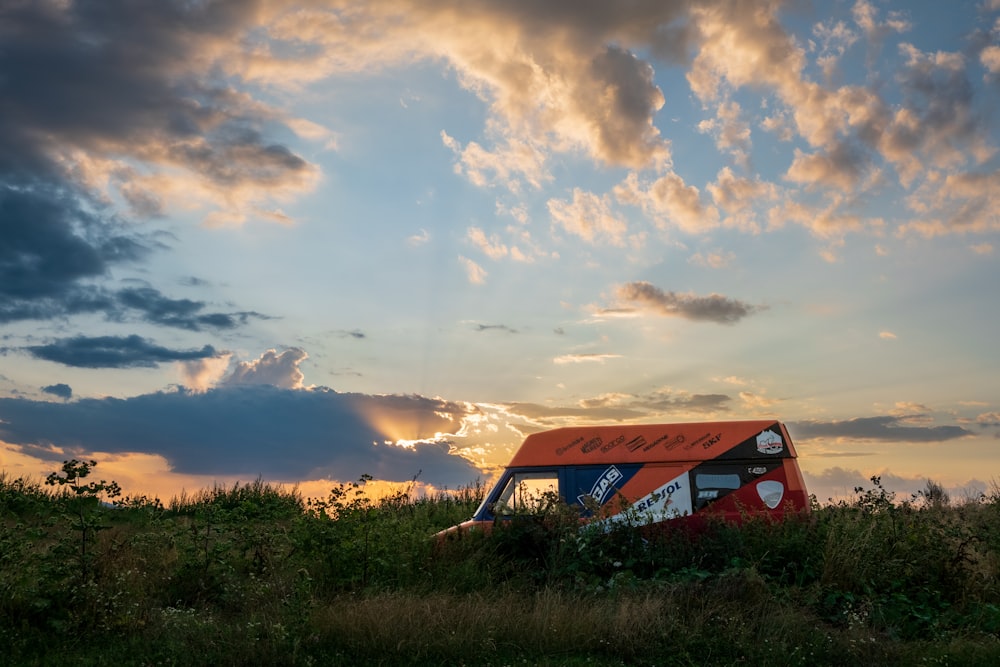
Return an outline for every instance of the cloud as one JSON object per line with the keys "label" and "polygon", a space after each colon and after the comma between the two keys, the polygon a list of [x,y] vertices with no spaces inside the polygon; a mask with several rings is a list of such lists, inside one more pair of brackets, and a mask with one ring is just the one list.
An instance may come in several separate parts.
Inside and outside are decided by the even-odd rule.
{"label": "cloud", "polygon": [[688,262],[692,264],[706,268],[718,269],[727,268],[735,259],[735,253],[731,252],[724,252],[720,250],[716,250],[703,253],[699,252],[689,257]]}
{"label": "cloud", "polygon": [[758,393],[746,391],[740,391],[739,397],[746,409],[757,414],[774,414],[770,412],[773,407],[782,401],[782,399],[773,399]]}
{"label": "cloud", "polygon": [[598,396],[580,400],[579,405],[588,409],[619,405],[631,399],[634,395],[617,392],[612,393],[608,393]]}
{"label": "cloud", "polygon": [[888,415],[827,422],[812,420],[789,423],[788,427],[796,439],[830,438],[865,441],[871,440],[893,442],[941,442],[973,435],[973,433],[959,426],[938,426],[932,427],[903,425],[903,417]]}
{"label": "cloud", "polygon": [[[264,39],[258,40],[256,50],[230,62],[247,77],[279,85],[317,79],[329,75],[411,64],[422,59],[444,61],[457,73],[460,84],[488,104],[490,133],[499,148],[453,144],[462,170],[473,179],[487,179],[491,171],[504,181],[504,171],[516,172],[524,161],[517,152],[582,150],[598,161],[638,168],[664,160],[670,152],[651,119],[664,103],[664,96],[653,82],[653,68],[630,47],[652,49],[661,57],[683,59],[689,30],[684,24],[684,7],[644,2],[631,7],[547,5],[523,2],[460,4],[403,0],[391,3],[348,2],[287,11],[260,26]],[[533,167],[520,173],[539,173]]]}
{"label": "cloud", "polygon": [[898,338],[896,334],[890,331],[884,330],[879,332],[879,338],[889,340],[894,340]]}
{"label": "cloud", "polygon": [[639,420],[649,423],[683,420],[704,419],[710,416],[728,412],[731,398],[723,394],[702,394],[663,388],[643,394],[605,394],[580,400],[574,405],[563,405],[524,403],[506,403],[506,412],[514,418],[522,418],[533,422],[539,428],[550,428],[607,421]]}
{"label": "cloud", "polygon": [[[897,47],[903,61],[893,77],[901,98],[890,105],[883,96],[884,85],[825,87],[807,77],[807,50],[779,22],[780,3],[740,5],[726,2],[706,2],[692,6],[689,11],[697,36],[691,48],[695,56],[687,76],[691,90],[704,105],[717,104],[717,118],[706,122],[702,129],[716,133],[728,126],[734,132],[721,140],[720,150],[734,150],[744,133],[723,118],[734,118],[731,96],[736,89],[770,90],[774,96],[764,100],[775,105],[761,127],[782,131],[782,139],[803,138],[809,148],[798,148],[785,174],[788,181],[814,191],[846,192],[884,182],[879,157],[895,168],[906,190],[931,167],[950,170],[968,163],[981,165],[995,153],[988,137],[988,117],[977,109],[967,71],[968,61],[961,53],[924,52],[905,42]],[[858,228],[866,221],[849,211],[855,198],[828,199],[824,202],[811,202],[792,190],[785,211],[801,208],[803,213],[775,217],[804,224],[822,235],[837,227]],[[853,5],[854,20],[869,40],[871,58],[877,57],[884,38],[912,27],[904,14],[891,12],[883,19],[871,3],[861,1]],[[815,28],[823,49],[817,63],[829,77],[837,59],[856,38],[843,22]],[[992,227],[980,212],[990,210],[979,197],[975,203],[956,202],[956,209],[977,220],[976,231]],[[932,219],[928,224],[939,233],[962,230]]]}
{"label": "cloud", "polygon": [[69,385],[62,383],[58,383],[53,385],[49,385],[41,388],[42,392],[56,396],[67,400],[72,397],[72,389]]}
{"label": "cloud", "polygon": [[558,365],[586,363],[602,363],[607,360],[621,358],[621,355],[608,353],[584,353],[582,354],[568,354],[555,357],[552,362]]}
{"label": "cloud", "polygon": [[467,278],[470,283],[476,285],[485,284],[486,276],[488,275],[487,271],[474,261],[459,255],[459,260],[466,272]]}
{"label": "cloud", "polygon": [[851,30],[845,22],[831,19],[827,23],[817,23],[813,28],[813,35],[820,41],[820,55],[817,59],[827,81],[832,80],[836,72],[839,59],[858,38],[857,33]]}
{"label": "cloud", "polygon": [[407,243],[412,246],[420,246],[429,242],[431,238],[430,233],[425,229],[421,228],[419,233],[412,235],[407,239]]}
{"label": "cloud", "polygon": [[89,287],[88,282],[105,276],[112,266],[138,260],[147,254],[149,248],[137,234],[128,232],[117,221],[89,212],[86,200],[74,195],[73,190],[40,183],[10,181],[11,172],[4,173],[2,125],[0,121],[0,236],[5,240],[0,246],[0,323],[29,319],[48,319],[82,313],[100,312],[114,307],[113,296],[100,289]]}
{"label": "cloud", "polygon": [[119,289],[115,297],[122,306],[139,311],[145,321],[160,325],[198,331],[205,327],[220,329],[231,329],[246,323],[250,317],[264,318],[265,316],[252,312],[228,313],[201,313],[206,303],[187,299],[170,299],[154,288],[147,287]]}
{"label": "cloud", "polygon": [[502,324],[480,324],[475,324],[474,330],[478,332],[493,331],[498,331],[513,334],[519,333],[516,329]]}
{"label": "cloud", "polygon": [[[0,71],[4,72],[6,122],[0,132],[0,149],[27,149],[21,158],[37,176],[43,169],[48,177],[71,179],[74,169],[79,182],[129,183],[132,198],[170,195],[177,185],[197,185],[187,197],[207,194],[214,204],[241,215],[271,197],[311,187],[316,170],[286,147],[267,138],[264,127],[282,121],[281,114],[215,76],[241,45],[238,38],[273,13],[262,7],[259,11],[231,1],[207,4],[168,2],[140,6],[123,0],[110,0],[99,7],[80,3],[19,3],[5,11],[4,51],[0,58]],[[174,179],[174,167],[185,172]],[[10,168],[0,160],[0,172]]]}
{"label": "cloud", "polygon": [[852,191],[858,184],[863,174],[863,169],[869,160],[845,143],[838,143],[831,150],[821,153],[807,154],[796,148],[793,161],[784,177],[790,181],[811,186],[821,185],[830,188],[834,188],[847,192]]}
{"label": "cloud", "polygon": [[985,119],[975,112],[973,102],[973,90],[967,75],[965,58],[961,54],[944,52],[926,53],[905,42],[898,47],[906,62],[897,77],[908,104],[898,111],[879,143],[886,157],[905,163],[907,158],[899,153],[907,151],[921,154],[935,167],[944,168],[964,164],[971,159],[975,163],[984,162],[993,152],[985,137]]}
{"label": "cloud", "polygon": [[714,183],[709,183],[706,188],[715,204],[726,213],[726,224],[753,232],[760,231],[756,216],[755,205],[764,202],[773,202],[779,200],[780,192],[776,185],[763,181],[758,177],[750,178],[737,176],[730,167],[725,167],[720,170]]}
{"label": "cloud", "polygon": [[222,383],[226,385],[267,385],[289,389],[298,389],[302,387],[304,375],[299,368],[300,363],[308,358],[308,354],[300,348],[292,347],[280,353],[273,349],[264,352],[258,360],[238,363],[230,375]]}
{"label": "cloud", "polygon": [[506,241],[498,233],[487,234],[481,227],[470,227],[467,231],[467,240],[475,247],[492,259],[497,261],[508,258],[517,263],[532,263],[539,257],[559,258],[557,253],[544,250],[535,242],[528,227],[529,219],[526,207],[523,203],[509,208],[502,201],[496,200],[496,215],[509,215],[517,221],[517,225],[508,225],[504,231],[507,237]]}
{"label": "cloud", "polygon": [[182,361],[178,362],[178,369],[183,385],[190,390],[203,392],[215,386],[221,381],[227,370],[232,356],[232,353],[222,353],[215,357]]}
{"label": "cloud", "polygon": [[903,13],[896,11],[889,12],[889,18],[885,20],[879,20],[877,10],[868,0],[857,0],[852,9],[853,19],[870,40],[879,40],[889,33],[896,32],[906,32],[913,26]]}
{"label": "cloud", "polygon": [[475,227],[470,227],[467,233],[467,237],[471,243],[489,257],[495,260],[500,259],[508,255],[510,251],[506,245],[502,243],[495,234],[487,238],[485,233],[481,228]]}
{"label": "cloud", "polygon": [[73,367],[92,368],[121,368],[154,367],[163,362],[195,360],[219,356],[212,346],[206,345],[199,350],[173,350],[155,344],[148,340],[137,335],[124,336],[104,336],[92,337],[82,336],[60,339],[53,343],[24,347],[33,357]]}
{"label": "cloud", "polygon": [[[165,457],[176,473],[215,475],[273,475],[278,481],[326,478],[350,480],[367,473],[384,480],[407,481],[422,470],[421,480],[439,486],[468,484],[482,473],[467,460],[451,453],[447,438],[435,434],[457,432],[461,420],[472,408],[459,404],[416,396],[374,396],[338,393],[328,389],[294,390],[265,385],[242,385],[216,388],[203,393],[161,392],[122,399],[83,399],[64,404],[15,398],[0,399],[0,438],[31,455],[55,462],[69,456],[96,452],[157,454]],[[409,448],[383,443],[401,438],[418,441]]]}
{"label": "cloud", "polygon": [[710,321],[722,324],[732,324],[765,308],[761,306],[755,306],[717,294],[701,296],[664,291],[647,282],[638,281],[619,286],[615,294],[620,302],[635,304],[637,308],[662,315],[680,317],[696,321]]}
{"label": "cloud", "polygon": [[459,142],[442,130],[441,135],[444,145],[454,152],[459,161],[455,166],[455,172],[466,176],[473,184],[481,187],[498,184],[504,186],[512,192],[517,193],[522,190],[522,183],[525,182],[537,189],[552,178],[546,167],[546,155],[538,145],[528,140],[520,140],[510,137],[502,139],[503,145],[493,151],[489,151],[475,141],[471,141],[463,148]]}
{"label": "cloud", "polygon": [[986,426],[1000,426],[1000,412],[988,412],[979,414],[976,418],[976,423]]}
{"label": "cloud", "polygon": [[727,405],[733,400],[726,394],[701,394],[675,390],[668,388],[663,388],[647,394],[638,396],[627,405],[634,408],[646,410],[661,414],[668,413],[687,413],[708,414],[728,411]]}
{"label": "cloud", "polygon": [[[816,236],[829,241],[836,247],[843,246],[843,239],[845,231],[860,231],[867,227],[877,231],[883,227],[885,223],[883,219],[875,217],[867,218],[862,217],[852,210],[851,197],[838,194],[829,197],[823,206],[805,205],[790,199],[783,200],[768,212],[770,226],[777,228],[788,222],[794,222],[811,230]],[[832,258],[828,257],[828,261],[833,261],[832,250],[828,247],[827,251]]]}
{"label": "cloud", "polygon": [[730,101],[724,101],[718,105],[716,112],[716,118],[702,121],[698,126],[699,131],[713,135],[715,139],[717,148],[721,151],[728,151],[733,157],[737,165],[746,166],[751,146],[751,133],[749,124],[742,117],[742,109],[738,103]]}
{"label": "cloud", "polygon": [[1000,73],[1000,46],[992,45],[983,49],[980,53],[980,60],[983,66],[992,74],[996,74]]}
{"label": "cloud", "polygon": [[929,415],[931,408],[925,404],[908,401],[897,401],[894,405],[891,411],[892,415],[900,418],[900,420],[909,423],[915,423],[920,422],[925,423],[929,423],[933,420]]}
{"label": "cloud", "polygon": [[609,197],[583,191],[579,188],[574,188],[572,201],[551,198],[548,203],[548,208],[553,224],[591,244],[603,241],[615,246],[622,246],[627,228],[626,222],[612,212]]}
{"label": "cloud", "polygon": [[247,314],[196,313],[195,305],[156,294],[106,289],[113,271],[145,258],[152,250],[165,248],[137,223],[166,213],[175,205],[200,207],[218,219],[282,219],[273,204],[314,186],[317,169],[273,138],[275,128],[302,126],[238,88],[240,82],[225,75],[233,50],[243,48],[242,36],[274,12],[234,2],[138,4],[122,0],[97,4],[70,2],[20,2],[4,6],[0,66],[4,102],[0,109],[0,284],[0,322],[102,313],[115,318],[123,307],[143,309],[150,322],[169,326],[226,328],[238,325]]}
{"label": "cloud", "polygon": [[686,184],[680,176],[672,172],[663,175],[650,183],[642,182],[636,172],[631,172],[625,180],[614,188],[615,197],[622,203],[638,207],[657,221],[660,226],[673,225],[688,233],[702,233],[717,226],[719,222],[719,213],[715,207],[703,204],[700,192],[697,187]]}
{"label": "cloud", "polygon": [[907,206],[917,214],[915,220],[900,226],[900,236],[913,232],[928,237],[949,234],[985,233],[1000,229],[1000,222],[993,212],[1000,203],[1000,169],[983,172],[967,172],[959,171],[945,175],[939,172],[932,172],[923,184],[908,197]]}
{"label": "cloud", "polygon": [[359,330],[355,329],[356,330],[343,330],[336,332],[339,337],[344,338],[352,338],[356,340],[364,340],[367,336],[365,333]]}

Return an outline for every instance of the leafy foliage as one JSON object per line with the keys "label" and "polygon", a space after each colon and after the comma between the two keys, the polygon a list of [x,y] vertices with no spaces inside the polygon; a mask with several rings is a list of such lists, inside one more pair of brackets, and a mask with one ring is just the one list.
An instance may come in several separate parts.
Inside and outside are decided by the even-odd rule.
{"label": "leafy foliage", "polygon": [[738,526],[717,521],[676,521],[643,528],[624,521],[581,526],[579,511],[548,494],[487,531],[457,532],[442,541],[433,534],[470,516],[484,495],[481,486],[417,498],[411,487],[378,499],[366,492],[367,478],[333,487],[325,498],[303,499],[298,492],[262,482],[214,488],[164,503],[144,496],[123,498],[116,483],[92,480],[96,462],[73,460],[41,484],[0,475],[0,635],[9,663],[142,664],[633,664],[637,665],[752,664],[815,665],[864,664],[997,664],[1000,647],[1000,492],[954,504],[929,483],[925,493],[900,501],[873,477],[871,488],[857,488],[854,499],[777,522],[751,517]]}

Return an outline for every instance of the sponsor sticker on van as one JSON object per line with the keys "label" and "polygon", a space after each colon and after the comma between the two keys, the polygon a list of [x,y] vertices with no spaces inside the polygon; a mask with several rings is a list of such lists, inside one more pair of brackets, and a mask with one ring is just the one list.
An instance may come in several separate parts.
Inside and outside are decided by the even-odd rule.
{"label": "sponsor sticker on van", "polygon": [[758,483],[756,487],[759,496],[766,506],[771,509],[775,509],[780,504],[784,494],[784,485],[780,482],[773,480],[767,480]]}
{"label": "sponsor sticker on van", "polygon": [[757,447],[757,451],[763,454],[780,454],[784,449],[784,444],[780,435],[770,430],[765,430],[756,436]]}

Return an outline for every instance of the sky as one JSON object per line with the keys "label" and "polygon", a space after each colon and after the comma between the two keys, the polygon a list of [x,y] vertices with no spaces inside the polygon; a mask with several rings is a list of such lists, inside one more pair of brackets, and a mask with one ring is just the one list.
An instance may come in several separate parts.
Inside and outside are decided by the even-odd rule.
{"label": "sky", "polygon": [[905,497],[933,480],[963,498],[996,488],[1000,475],[1000,114],[1000,0],[934,1],[551,0],[0,0],[0,471],[40,479],[67,458],[92,459],[129,494],[171,495],[262,478],[316,496],[363,475],[432,491],[490,481],[527,434],[566,425],[776,418],[788,425],[808,487],[821,500],[848,495],[874,475]]}

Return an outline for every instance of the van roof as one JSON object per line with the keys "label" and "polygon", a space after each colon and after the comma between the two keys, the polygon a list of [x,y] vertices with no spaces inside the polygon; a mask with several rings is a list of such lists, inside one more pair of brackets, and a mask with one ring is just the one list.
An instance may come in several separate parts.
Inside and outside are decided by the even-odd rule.
{"label": "van roof", "polygon": [[565,427],[532,434],[527,437],[510,462],[508,467],[603,464],[630,462],[642,463],[703,461],[719,459],[795,458],[796,454],[783,424],[774,420],[751,420],[684,423]]}

